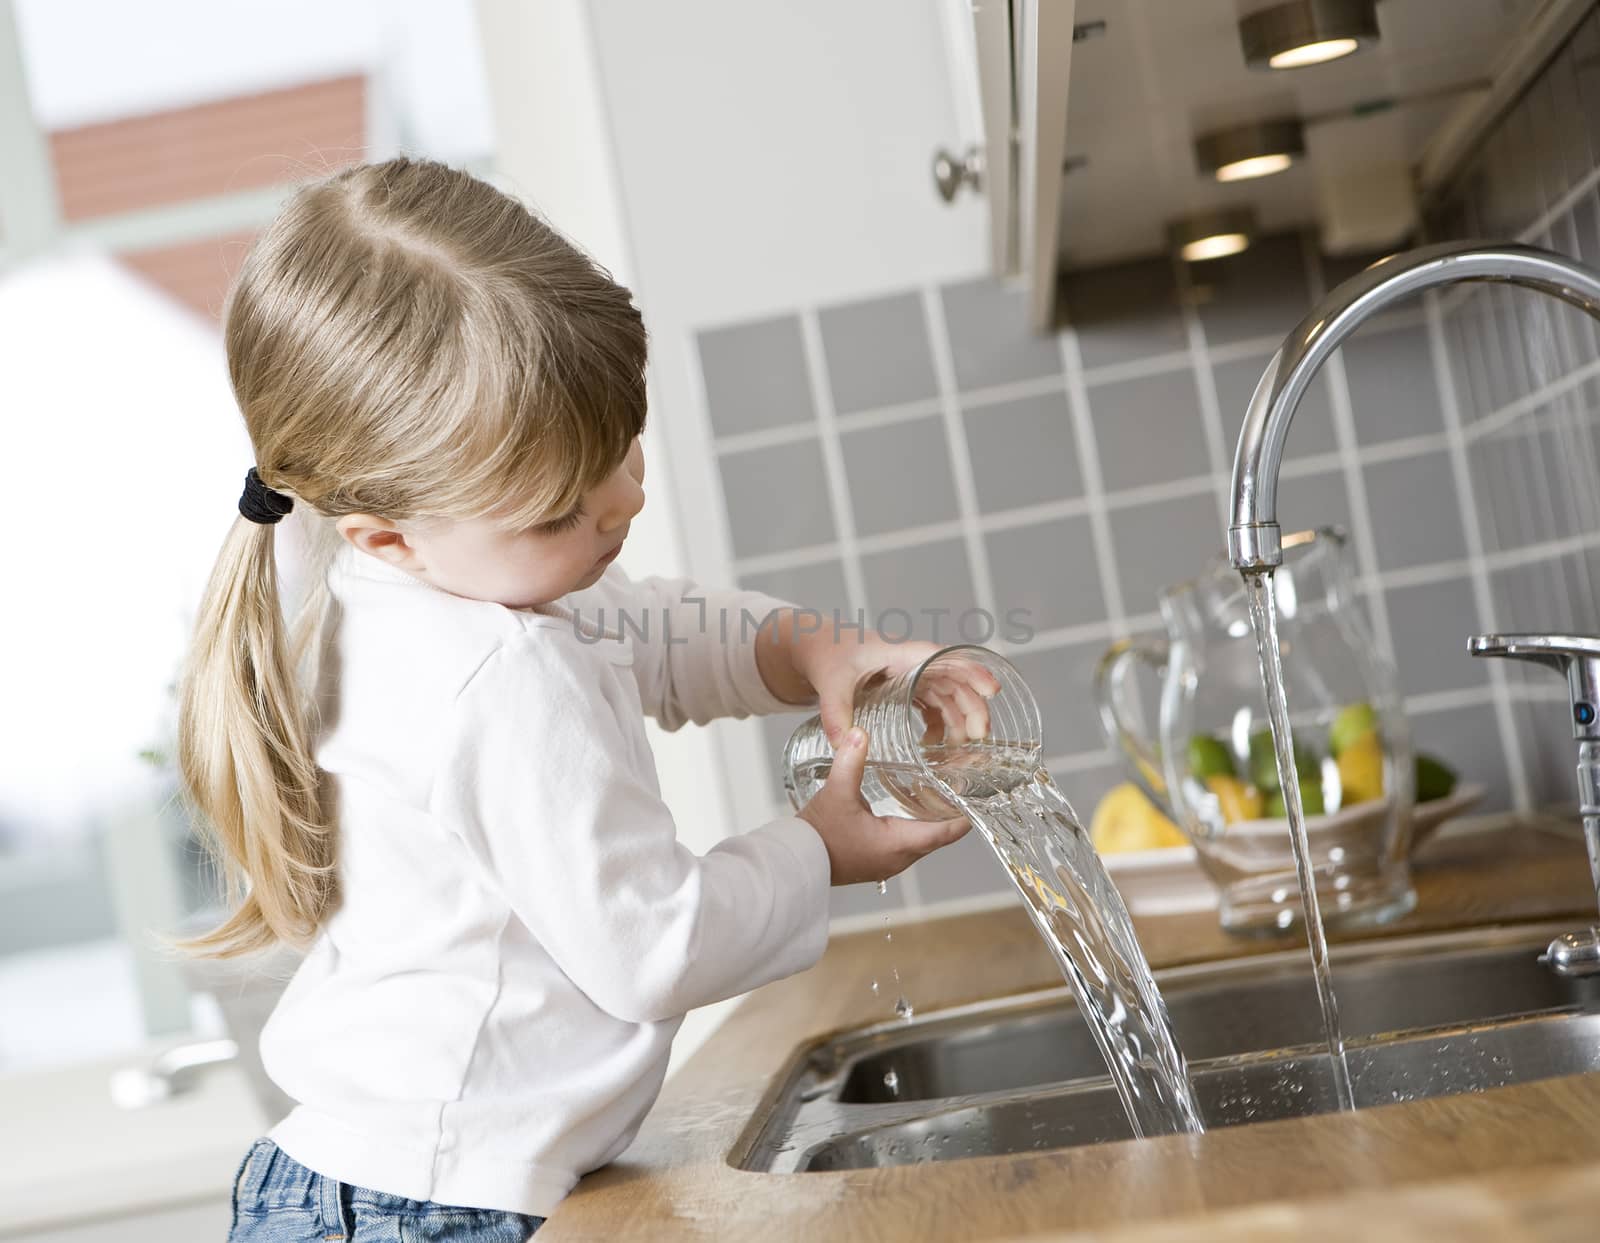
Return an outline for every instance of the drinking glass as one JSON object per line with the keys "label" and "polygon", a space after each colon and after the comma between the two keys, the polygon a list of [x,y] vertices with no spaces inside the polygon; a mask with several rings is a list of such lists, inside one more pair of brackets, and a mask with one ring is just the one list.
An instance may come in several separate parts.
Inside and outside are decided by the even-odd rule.
{"label": "drinking glass", "polygon": [[[859,681],[854,701],[854,724],[865,730],[869,743],[861,794],[877,814],[941,820],[963,814],[951,797],[981,798],[1032,776],[1041,759],[1040,720],[1037,702],[1014,665],[999,654],[978,645],[953,645],[935,652],[915,668],[895,675],[880,669]],[[831,770],[833,751],[817,715],[796,728],[784,751],[785,787],[793,807],[802,807],[821,788]],[[992,674],[1000,689],[985,700],[988,726],[981,737],[969,737],[957,687],[968,687],[979,670]]]}

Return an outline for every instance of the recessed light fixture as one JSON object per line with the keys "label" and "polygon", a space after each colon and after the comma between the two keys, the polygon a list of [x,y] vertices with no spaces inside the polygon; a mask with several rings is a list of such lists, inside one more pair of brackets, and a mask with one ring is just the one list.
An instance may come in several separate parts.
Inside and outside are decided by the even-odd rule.
{"label": "recessed light fixture", "polygon": [[1363,46],[1377,41],[1380,37],[1375,0],[1288,0],[1246,15],[1238,22],[1245,61],[1252,69],[1292,69],[1324,63],[1351,54]]}
{"label": "recessed light fixture", "polygon": [[1193,262],[1219,258],[1239,253],[1249,246],[1257,229],[1255,213],[1250,208],[1236,208],[1196,214],[1170,222],[1167,228],[1168,245],[1186,261]]}
{"label": "recessed light fixture", "polygon": [[1247,123],[1202,135],[1195,140],[1195,155],[1201,171],[1224,183],[1261,177],[1287,170],[1304,152],[1304,135],[1302,123],[1297,119],[1289,118]]}

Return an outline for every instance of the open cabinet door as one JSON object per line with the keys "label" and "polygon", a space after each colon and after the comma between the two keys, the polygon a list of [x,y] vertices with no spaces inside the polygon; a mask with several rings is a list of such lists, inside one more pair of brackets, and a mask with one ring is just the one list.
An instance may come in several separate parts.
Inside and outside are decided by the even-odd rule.
{"label": "open cabinet door", "polygon": [[1059,218],[1066,136],[1068,87],[1075,27],[1076,0],[948,0],[948,24],[959,115],[965,121],[970,111],[978,113],[970,128],[981,155],[980,188],[988,203],[991,269],[997,277],[1022,281],[1028,288],[1030,319],[1037,331],[1050,331],[1054,317]]}

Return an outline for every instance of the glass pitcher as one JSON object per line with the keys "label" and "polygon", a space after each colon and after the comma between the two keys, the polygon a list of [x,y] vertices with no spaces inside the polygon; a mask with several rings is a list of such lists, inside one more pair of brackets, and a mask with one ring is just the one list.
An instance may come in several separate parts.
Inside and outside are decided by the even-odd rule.
{"label": "glass pitcher", "polygon": [[[1231,931],[1265,932],[1290,928],[1302,918],[1293,854],[1274,757],[1263,684],[1241,576],[1220,557],[1198,577],[1165,590],[1159,599],[1167,640],[1133,640],[1112,644],[1096,669],[1095,683],[1102,724],[1140,786],[1191,839],[1202,866],[1219,889],[1221,923]],[[1329,926],[1371,925],[1396,918],[1416,905],[1408,860],[1414,773],[1409,733],[1392,668],[1378,654],[1353,602],[1353,583],[1342,531],[1325,528],[1284,536],[1284,560],[1274,579],[1285,681],[1318,894]],[[1153,739],[1145,727],[1136,669],[1152,667],[1160,678],[1158,729]]]}

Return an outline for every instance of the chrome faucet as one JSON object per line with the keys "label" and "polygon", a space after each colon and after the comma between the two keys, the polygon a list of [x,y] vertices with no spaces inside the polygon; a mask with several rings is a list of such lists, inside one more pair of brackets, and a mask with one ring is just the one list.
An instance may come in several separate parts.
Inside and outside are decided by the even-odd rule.
{"label": "chrome faucet", "polygon": [[[1289,425],[1312,380],[1334,351],[1366,321],[1405,297],[1461,282],[1500,282],[1552,295],[1600,320],[1600,275],[1564,256],[1521,244],[1443,243],[1391,256],[1332,289],[1294,328],[1269,363],[1251,399],[1237,447],[1232,478],[1228,548],[1231,565],[1244,572],[1261,572],[1282,564],[1281,533],[1276,517],[1277,484]],[[1579,773],[1586,844],[1600,902],[1600,729],[1595,718],[1600,708],[1600,638],[1583,636],[1491,635],[1471,638],[1468,650],[1478,656],[1509,656],[1538,660],[1569,673],[1575,733],[1580,743]],[[1543,960],[1564,976],[1600,972],[1600,931],[1599,927],[1555,939]]]}
{"label": "chrome faucet", "polygon": [[1500,282],[1544,292],[1600,318],[1600,275],[1561,255],[1520,244],[1443,243],[1391,256],[1334,288],[1292,330],[1270,362],[1252,397],[1239,440],[1233,469],[1228,544],[1231,565],[1241,570],[1263,570],[1281,564],[1280,530],[1276,518],[1277,482],[1290,421],[1314,378],[1331,354],[1362,324],[1400,300],[1423,291],[1462,282]]}

